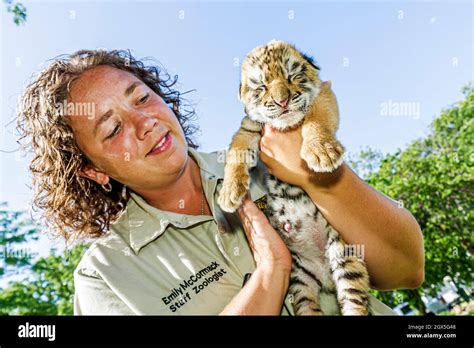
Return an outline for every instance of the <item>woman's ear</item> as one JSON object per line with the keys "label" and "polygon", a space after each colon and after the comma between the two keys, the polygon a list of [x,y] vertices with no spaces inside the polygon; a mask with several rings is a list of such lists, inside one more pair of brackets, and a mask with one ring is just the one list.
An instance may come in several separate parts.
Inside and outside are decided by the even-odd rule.
{"label": "woman's ear", "polygon": [[78,175],[84,177],[85,177],[99,184],[106,184],[110,181],[109,176],[95,168],[90,164],[85,165],[83,168],[78,170]]}

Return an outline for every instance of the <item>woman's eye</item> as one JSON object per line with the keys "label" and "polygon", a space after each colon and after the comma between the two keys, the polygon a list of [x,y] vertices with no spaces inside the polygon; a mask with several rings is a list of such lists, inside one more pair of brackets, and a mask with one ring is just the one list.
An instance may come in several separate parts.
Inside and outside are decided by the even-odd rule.
{"label": "woman's eye", "polygon": [[114,129],[112,133],[107,136],[106,139],[108,139],[114,137],[117,133],[120,127],[120,124],[117,124],[117,125]]}
{"label": "woman's eye", "polygon": [[138,99],[137,104],[139,105],[145,103],[149,98],[149,94],[147,94],[142,97]]}

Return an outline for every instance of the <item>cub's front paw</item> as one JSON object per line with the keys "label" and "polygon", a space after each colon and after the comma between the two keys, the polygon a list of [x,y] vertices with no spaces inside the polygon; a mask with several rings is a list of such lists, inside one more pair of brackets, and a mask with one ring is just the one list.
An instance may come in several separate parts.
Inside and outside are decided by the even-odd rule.
{"label": "cub's front paw", "polygon": [[304,142],[301,149],[301,157],[307,164],[309,168],[315,172],[331,172],[338,168],[342,163],[345,150],[342,144],[334,139],[332,140],[318,141],[316,140]]}
{"label": "cub's front paw", "polygon": [[250,184],[250,177],[246,172],[241,170],[237,175],[233,175],[229,178],[225,177],[223,182],[222,187],[219,193],[218,202],[219,206],[225,211],[231,213],[236,211],[240,206],[249,188]]}

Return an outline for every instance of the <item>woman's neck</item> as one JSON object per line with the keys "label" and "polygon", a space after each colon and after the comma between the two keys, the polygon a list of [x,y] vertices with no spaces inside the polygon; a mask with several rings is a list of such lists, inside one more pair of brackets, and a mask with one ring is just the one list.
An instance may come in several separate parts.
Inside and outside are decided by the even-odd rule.
{"label": "woman's neck", "polygon": [[[138,192],[145,200],[149,204],[161,210],[190,215],[201,215],[203,189],[201,182],[200,170],[197,164],[190,155],[183,171],[175,181],[163,188],[152,190],[143,193]],[[210,210],[204,196],[204,214],[209,214]]]}

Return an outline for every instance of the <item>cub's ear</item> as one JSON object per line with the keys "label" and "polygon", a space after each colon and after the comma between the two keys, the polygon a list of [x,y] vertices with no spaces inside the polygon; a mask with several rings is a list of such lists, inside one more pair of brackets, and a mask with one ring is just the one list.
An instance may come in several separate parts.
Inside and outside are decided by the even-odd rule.
{"label": "cub's ear", "polygon": [[331,87],[332,85],[332,81],[328,81],[330,80],[326,81],[322,81],[320,88],[321,92],[327,92],[332,93]]}
{"label": "cub's ear", "polygon": [[242,100],[242,95],[241,97],[242,91],[242,84],[240,81],[239,87],[238,98],[241,102]]}
{"label": "cub's ear", "polygon": [[313,58],[303,53],[302,52],[302,57],[312,66],[317,70],[319,71],[320,70],[319,66],[315,63]]}

